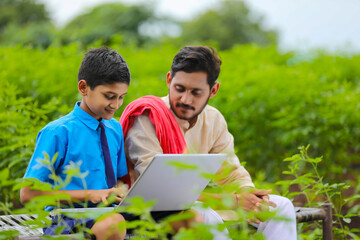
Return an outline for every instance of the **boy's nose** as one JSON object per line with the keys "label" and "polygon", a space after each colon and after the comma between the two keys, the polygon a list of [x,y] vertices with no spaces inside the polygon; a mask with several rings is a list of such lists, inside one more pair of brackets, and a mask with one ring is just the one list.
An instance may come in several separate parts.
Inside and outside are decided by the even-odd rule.
{"label": "boy's nose", "polygon": [[120,108],[123,102],[122,100],[120,101],[118,101],[117,105],[117,109]]}
{"label": "boy's nose", "polygon": [[109,106],[110,106],[111,109],[117,110],[118,109],[118,105],[117,101],[112,101]]}

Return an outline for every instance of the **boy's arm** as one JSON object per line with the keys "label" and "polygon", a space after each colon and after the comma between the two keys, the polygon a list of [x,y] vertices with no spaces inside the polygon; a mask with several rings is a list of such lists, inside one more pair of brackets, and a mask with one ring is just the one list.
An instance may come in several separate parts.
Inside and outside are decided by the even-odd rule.
{"label": "boy's arm", "polygon": [[[31,189],[30,187],[23,187],[20,191],[20,199],[23,204],[29,201],[33,198],[37,196],[48,195],[54,195],[62,193],[68,194],[73,202],[82,202],[89,201],[95,204],[101,202],[108,204],[107,199],[111,194],[115,194],[115,201],[120,202],[125,194],[122,188],[116,188],[96,190],[61,190],[48,192]],[[59,201],[63,204],[70,203],[66,200]]]}

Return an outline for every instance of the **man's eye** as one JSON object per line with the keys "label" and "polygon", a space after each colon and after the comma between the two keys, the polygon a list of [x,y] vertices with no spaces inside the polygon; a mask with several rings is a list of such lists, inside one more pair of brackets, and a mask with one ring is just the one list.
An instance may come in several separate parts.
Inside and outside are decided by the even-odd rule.
{"label": "man's eye", "polygon": [[201,92],[199,91],[194,91],[192,94],[195,96],[200,96],[201,94]]}
{"label": "man's eye", "polygon": [[181,92],[185,91],[184,90],[184,88],[180,87],[175,87],[176,91]]}

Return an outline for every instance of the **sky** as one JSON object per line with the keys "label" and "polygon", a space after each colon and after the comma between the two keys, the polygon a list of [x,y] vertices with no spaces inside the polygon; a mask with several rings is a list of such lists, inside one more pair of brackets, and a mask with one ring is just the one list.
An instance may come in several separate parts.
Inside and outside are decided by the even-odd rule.
{"label": "sky", "polygon": [[[332,52],[340,51],[360,53],[360,0],[244,0],[255,15],[260,15],[264,17],[264,28],[277,30],[279,34],[279,47],[285,50],[294,50],[305,51],[313,49],[323,49]],[[153,2],[157,16],[171,16],[180,20],[188,20],[197,15],[211,8],[215,8],[223,0],[116,0],[42,0],[49,10],[54,21],[58,26],[62,26],[79,14],[83,13],[95,6],[107,2],[120,2],[132,4],[138,2]]]}

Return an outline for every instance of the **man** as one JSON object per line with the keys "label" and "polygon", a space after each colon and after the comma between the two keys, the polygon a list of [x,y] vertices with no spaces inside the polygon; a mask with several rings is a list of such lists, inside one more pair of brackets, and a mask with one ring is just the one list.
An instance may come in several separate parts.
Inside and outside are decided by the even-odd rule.
{"label": "man", "polygon": [[[286,198],[274,195],[269,195],[270,191],[264,190],[256,190],[249,174],[240,164],[239,160],[235,154],[233,136],[229,133],[225,119],[219,111],[213,107],[207,105],[209,99],[215,97],[221,85],[216,81],[220,72],[221,61],[213,48],[200,46],[194,47],[189,46],[181,49],[176,55],[171,66],[171,70],[167,75],[167,85],[169,89],[169,95],[160,99],[164,104],[158,104],[158,109],[168,108],[171,116],[159,117],[171,123],[176,122],[180,129],[181,137],[176,132],[169,134],[164,134],[164,129],[170,128],[158,121],[157,111],[156,107],[151,107],[155,101],[147,98],[140,98],[132,103],[126,108],[120,121],[124,127],[125,143],[125,151],[132,180],[137,178],[156,154],[161,153],[169,153],[168,144],[181,145],[183,138],[190,152],[201,153],[228,153],[228,158],[224,166],[232,166],[232,172],[216,180],[217,185],[235,184],[241,189],[253,189],[249,191],[238,191],[242,193],[232,195],[236,202],[241,204],[244,209],[249,210],[260,211],[262,203],[268,204],[280,216],[290,219],[290,221],[280,221],[270,220],[262,222],[256,219],[252,221],[258,226],[258,231],[262,232],[267,239],[296,239],[296,225],[294,209],[292,203]],[[205,222],[217,221],[212,213],[209,217],[204,216]]]}

